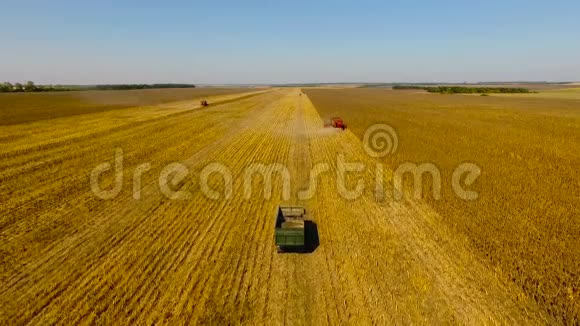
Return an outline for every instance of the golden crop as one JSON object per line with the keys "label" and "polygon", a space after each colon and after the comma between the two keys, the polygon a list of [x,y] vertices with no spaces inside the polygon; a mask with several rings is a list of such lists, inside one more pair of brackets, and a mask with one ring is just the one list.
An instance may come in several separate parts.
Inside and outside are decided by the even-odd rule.
{"label": "golden crop", "polygon": [[[0,200],[0,324],[154,323],[275,324],[292,323],[334,324],[467,323],[547,323],[555,321],[520,285],[507,279],[505,271],[494,270],[473,245],[477,229],[453,214],[463,208],[441,209],[452,202],[444,199],[441,204],[415,199],[377,201],[374,197],[376,159],[366,153],[358,136],[380,111],[372,111],[380,102],[367,102],[371,96],[358,90],[327,90],[301,95],[299,89],[288,88],[209,97],[210,107],[199,108],[199,98],[168,103],[34,121],[1,127]],[[273,239],[274,214],[279,203],[305,206],[319,233],[320,245],[310,254],[277,254]],[[92,169],[105,162],[113,165],[116,148],[123,151],[123,186],[117,196],[106,200],[96,197],[89,186]],[[264,198],[264,178],[251,178],[252,197],[245,197],[245,176],[248,166],[258,163],[272,170],[277,163],[286,167],[291,177],[291,197],[283,198],[283,173],[274,173],[271,197]],[[361,197],[349,200],[340,195],[336,180],[339,159],[363,164],[366,169],[348,176],[346,186],[351,190],[359,181],[366,189]],[[160,191],[159,177],[168,165],[177,162],[188,169],[188,176],[168,186],[174,191],[185,191],[190,195],[183,200],[170,199]],[[209,164],[224,166],[231,175],[231,196],[227,196],[228,182],[214,173],[208,176],[208,185],[221,196],[217,199],[208,198],[198,181]],[[402,121],[415,126],[411,118],[392,122],[400,131],[401,151],[418,148],[430,139],[406,139]],[[296,194],[309,186],[311,168],[324,163],[329,168],[318,176],[317,190],[307,199]],[[322,128],[327,114],[343,116],[353,132]],[[150,168],[142,174],[139,199],[134,199],[134,172],[146,162]],[[99,186],[110,190],[116,182],[113,173],[105,172]],[[384,165],[386,183],[394,160]],[[402,96],[396,103],[410,101]]]}
{"label": "golden crop", "polygon": [[[361,140],[367,127],[378,122],[388,123],[397,130],[399,138],[399,151],[384,160],[392,169],[405,162],[432,162],[440,168],[443,182],[442,199],[424,198],[441,216],[440,223],[467,237],[480,256],[507,282],[514,282],[560,321],[577,322],[580,315],[580,228],[578,213],[580,209],[580,171],[577,166],[580,159],[580,101],[568,98],[544,97],[545,93],[513,96],[489,97],[427,94],[411,91],[394,91],[377,89],[311,90],[307,91],[321,116],[340,115],[348,121],[352,132]],[[473,188],[479,193],[479,199],[470,203],[459,199],[447,185],[455,167],[465,161],[474,162],[481,167],[482,173]],[[550,96],[558,93],[549,91]]]}

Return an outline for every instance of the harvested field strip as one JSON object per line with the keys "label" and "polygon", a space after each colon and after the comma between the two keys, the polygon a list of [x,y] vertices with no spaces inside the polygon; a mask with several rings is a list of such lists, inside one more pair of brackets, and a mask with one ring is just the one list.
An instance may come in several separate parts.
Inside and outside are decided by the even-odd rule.
{"label": "harvested field strip", "polygon": [[[180,157],[185,157],[213,142],[229,129],[229,124],[239,120],[233,116],[232,109],[239,112],[251,110],[260,103],[253,100],[239,103],[234,107],[215,107],[208,110],[211,114],[206,120],[198,120],[199,116],[207,113],[192,112],[191,120],[173,119],[165,121],[170,128],[161,129],[157,126],[129,129],[119,134],[112,134],[101,140],[87,140],[87,144],[76,144],[81,148],[87,149],[72,155],[70,150],[63,151],[65,157],[59,167],[44,166],[40,169],[2,183],[2,194],[11,197],[0,208],[3,228],[0,233],[9,239],[7,251],[16,254],[13,258],[15,262],[24,259],[23,255],[40,254],[39,249],[50,250],[50,244],[56,242],[81,225],[90,225],[98,213],[103,213],[103,204],[110,206],[109,202],[102,202],[91,192],[88,182],[90,169],[103,162],[111,161],[115,148],[123,148],[126,154],[124,161],[125,180],[132,180],[131,172],[136,165],[148,162],[152,164],[151,173],[143,176],[143,184],[153,182],[163,166]],[[120,195],[130,197],[132,186],[128,184]],[[184,144],[183,139],[188,139],[197,134],[196,141]],[[271,95],[264,95],[263,104],[272,101]],[[110,144],[103,148],[102,143]]]}
{"label": "harvested field strip", "polygon": [[[103,136],[109,133],[122,130],[143,124],[154,124],[160,120],[185,114],[192,110],[201,109],[198,99],[176,102],[151,107],[140,107],[128,108],[121,111],[116,111],[63,118],[49,121],[43,121],[7,127],[3,127],[0,136],[10,138],[20,139],[3,147],[0,157],[5,158],[64,145],[69,145],[71,141],[76,141]],[[255,92],[229,95],[224,95],[208,98],[213,104],[212,106],[230,103],[240,100],[248,99],[254,96],[270,92],[270,90],[265,90]]]}
{"label": "harvested field strip", "polygon": [[[259,141],[262,143],[264,142],[263,137],[263,135],[252,133],[251,132],[252,137],[256,140],[246,144],[244,143],[246,142],[241,141],[237,143],[245,144],[245,147],[248,149],[242,148],[241,151],[243,152],[234,152],[234,154],[228,154],[231,155],[240,155],[243,157],[248,157],[247,153],[248,154],[250,153],[249,149],[251,149],[251,145],[255,144],[255,141]],[[135,234],[135,236],[136,236],[141,233],[138,228],[134,228],[130,230],[131,234]],[[168,220],[172,220],[175,219],[174,214],[170,214],[170,219]],[[77,288],[78,284],[75,286],[69,287],[70,290],[73,290]],[[143,222],[139,225],[143,225],[147,226],[149,224],[145,223],[148,221],[141,221]],[[223,212],[218,211],[216,217],[220,217],[220,214]],[[157,240],[152,234],[152,239],[155,239],[155,242],[158,242],[158,238]],[[207,220],[213,223],[214,221],[214,219],[209,219]],[[230,137],[232,138],[227,138],[233,140],[237,138],[238,137]],[[228,228],[222,227],[222,231],[227,229]],[[155,211],[156,215],[160,213],[159,211]],[[210,230],[206,230],[204,231],[208,232],[211,232],[211,228]],[[209,239],[213,241],[211,242],[216,241],[212,238]],[[126,239],[122,239],[122,241],[129,241]],[[116,248],[119,244],[114,245],[114,242],[113,244]],[[87,277],[87,275],[81,277],[81,279],[85,277]],[[99,275],[98,272],[100,269],[96,272],[98,276]],[[89,235],[88,235],[87,236],[91,238],[93,237]],[[166,243],[174,243],[170,241]],[[270,111],[271,110],[274,108],[270,107]],[[222,208],[225,205],[221,204]],[[270,142],[270,144],[275,144],[272,142]],[[211,248],[214,249],[220,249],[218,248]],[[264,123],[264,125],[269,125],[265,123]],[[265,153],[268,153],[268,151],[265,151]],[[205,230],[203,228],[202,227],[201,230]],[[115,257],[118,257],[118,255],[115,255]],[[85,282],[83,283],[87,284],[89,283]],[[179,219],[175,220],[178,221],[179,221]],[[234,219],[231,219],[230,222]],[[118,275],[122,275],[120,274],[115,274]],[[42,276],[45,277],[46,277],[46,275]],[[61,277],[62,277],[62,275],[58,276]],[[198,229],[198,233],[199,231],[200,229]],[[191,219],[191,216],[187,216],[190,217]],[[49,316],[50,314],[46,315]],[[192,202],[195,203],[195,201]],[[130,245],[129,245],[130,247],[132,246]],[[220,149],[215,149],[218,150]],[[139,213],[141,212],[136,212]],[[146,248],[148,247],[143,247]],[[202,252],[204,251],[199,251]],[[108,265],[103,265],[106,266]],[[102,275],[104,274],[99,274]]]}
{"label": "harvested field strip", "polygon": [[4,93],[0,94],[0,126],[21,125],[44,120],[61,119],[67,117],[76,117],[96,113],[103,113],[137,107],[156,106],[172,102],[250,92],[256,90],[251,88],[192,88],[188,89],[162,89],[140,90],[110,91],[78,91],[49,93],[14,93],[10,94]]}

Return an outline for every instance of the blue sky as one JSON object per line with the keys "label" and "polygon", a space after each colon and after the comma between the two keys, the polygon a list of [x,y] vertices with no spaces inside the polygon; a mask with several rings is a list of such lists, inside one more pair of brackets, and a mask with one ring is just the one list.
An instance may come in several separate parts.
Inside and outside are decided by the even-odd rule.
{"label": "blue sky", "polygon": [[548,80],[580,80],[580,1],[350,1],[34,1],[0,1],[0,80],[15,81],[33,80],[39,83],[143,83],[166,82],[220,83],[360,82]]}

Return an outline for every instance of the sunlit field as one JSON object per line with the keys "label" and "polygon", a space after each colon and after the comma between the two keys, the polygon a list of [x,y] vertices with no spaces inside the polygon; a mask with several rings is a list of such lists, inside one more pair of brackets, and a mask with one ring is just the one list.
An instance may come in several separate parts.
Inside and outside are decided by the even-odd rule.
{"label": "sunlit field", "polygon": [[429,94],[413,91],[393,91],[382,89],[323,90],[313,89],[306,90],[321,116],[339,115],[349,121],[349,129],[361,139],[369,126],[380,121],[389,124],[398,132],[399,144],[397,152],[383,160],[394,169],[405,162],[431,162],[440,168],[444,184],[450,180],[455,167],[465,161],[472,162],[481,167],[482,173],[473,187],[480,194],[476,201],[464,201],[458,198],[449,187],[442,186],[442,199],[436,200],[430,195],[428,182],[425,191],[428,202],[441,216],[441,223],[466,236],[478,253],[501,278],[514,282],[555,316],[564,320],[577,320],[580,306],[580,249],[578,206],[580,208],[580,173],[578,169],[580,142],[580,101],[577,88],[565,89],[541,89],[538,94],[514,94],[482,96]]}

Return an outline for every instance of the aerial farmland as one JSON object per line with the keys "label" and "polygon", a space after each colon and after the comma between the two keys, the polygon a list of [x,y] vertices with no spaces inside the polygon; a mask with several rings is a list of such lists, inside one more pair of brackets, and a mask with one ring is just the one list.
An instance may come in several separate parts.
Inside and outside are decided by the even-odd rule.
{"label": "aerial farmland", "polygon": [[[557,180],[578,179],[576,166],[580,117],[577,100],[492,96],[446,95],[363,88],[328,89],[322,88],[200,89],[189,92],[187,101],[173,90],[153,91],[138,105],[95,104],[95,93],[82,97],[84,105],[72,114],[65,109],[31,120],[30,113],[71,100],[65,97],[48,97],[37,103],[38,95],[3,94],[1,114],[11,118],[0,128],[1,150],[1,317],[4,323],[226,323],[385,323],[413,322],[546,323],[578,317],[577,292],[578,230],[571,207],[578,207],[578,184],[563,190]],[[305,207],[307,219],[316,226],[317,242],[308,252],[278,253],[274,233],[276,211],[282,205]],[[405,182],[401,198],[393,189],[394,172],[401,163],[430,161],[441,169],[441,199],[432,196],[433,181],[424,183],[425,196],[415,198]],[[483,170],[472,189],[479,193],[478,201],[462,201],[453,195],[450,173],[467,157]],[[378,120],[397,129],[398,145],[385,157],[371,156],[363,143],[366,129]],[[355,162],[362,167],[337,181],[343,162]],[[347,124],[347,130],[325,126],[325,120],[338,114]],[[117,99],[127,102],[136,91],[119,91]],[[547,194],[562,191],[559,201],[546,202]],[[384,188],[380,199],[375,191],[378,177]],[[558,174],[548,172],[546,164],[559,166]],[[35,110],[14,109],[23,103]],[[553,255],[541,254],[548,245]],[[69,96],[86,95],[70,91]],[[199,105],[204,98],[210,105]]]}
{"label": "aerial farmland", "polygon": [[0,9],[0,325],[518,325],[580,325],[580,80],[580,1],[302,1],[62,1],[4,1]]}

